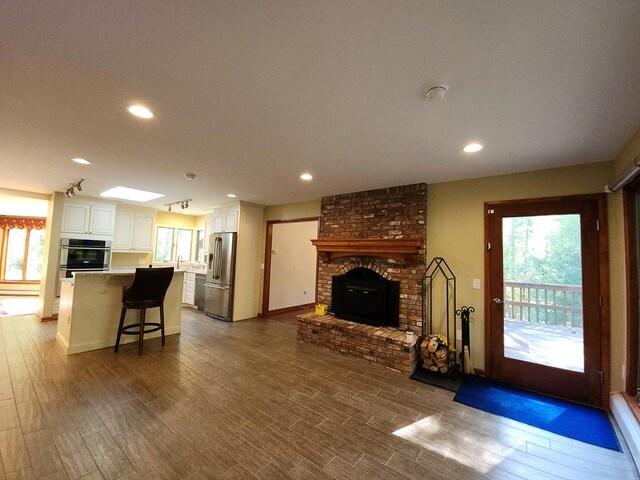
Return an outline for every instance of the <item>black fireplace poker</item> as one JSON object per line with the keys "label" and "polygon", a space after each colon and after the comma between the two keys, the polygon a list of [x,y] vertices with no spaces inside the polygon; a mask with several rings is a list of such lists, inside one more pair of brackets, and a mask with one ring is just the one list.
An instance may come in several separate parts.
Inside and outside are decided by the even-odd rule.
{"label": "black fireplace poker", "polygon": [[460,363],[462,372],[465,373],[465,348],[467,348],[470,356],[470,314],[475,311],[474,307],[461,306],[460,309],[456,310],[456,315],[461,317],[462,337],[462,347],[461,352],[459,352]]}

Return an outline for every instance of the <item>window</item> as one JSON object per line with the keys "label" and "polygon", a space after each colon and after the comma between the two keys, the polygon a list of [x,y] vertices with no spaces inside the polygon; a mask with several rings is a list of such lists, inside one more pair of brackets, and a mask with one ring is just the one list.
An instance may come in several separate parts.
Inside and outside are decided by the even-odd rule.
{"label": "window", "polygon": [[155,255],[155,262],[171,262],[173,259],[173,241],[174,229],[165,227],[157,227],[157,233]]}
{"label": "window", "polygon": [[28,217],[15,217],[1,216],[0,221],[0,228],[2,232],[2,247],[0,251],[2,278],[2,282],[39,282],[41,278],[41,267],[44,259],[45,219]]}
{"label": "window", "polygon": [[169,227],[158,227],[157,232],[155,254],[154,262],[174,262],[180,257],[180,262],[192,262],[192,256],[193,230],[189,229],[177,229]]}
{"label": "window", "polygon": [[181,261],[187,262],[191,262],[192,241],[193,235],[193,231],[185,229],[178,229],[177,234],[176,259],[180,257]]}
{"label": "window", "polygon": [[200,263],[204,263],[204,238],[205,234],[204,230],[198,230],[197,232],[196,255],[196,262]]}

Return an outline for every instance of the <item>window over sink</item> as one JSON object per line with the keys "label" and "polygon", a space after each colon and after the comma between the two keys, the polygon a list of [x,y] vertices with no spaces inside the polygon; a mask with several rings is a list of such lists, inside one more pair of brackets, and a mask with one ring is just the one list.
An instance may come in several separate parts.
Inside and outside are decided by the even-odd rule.
{"label": "window over sink", "polygon": [[192,255],[193,249],[193,230],[180,228],[166,227],[157,227],[156,243],[154,259],[155,262],[162,262],[164,263],[175,262],[179,257],[181,262],[191,262],[193,259]]}

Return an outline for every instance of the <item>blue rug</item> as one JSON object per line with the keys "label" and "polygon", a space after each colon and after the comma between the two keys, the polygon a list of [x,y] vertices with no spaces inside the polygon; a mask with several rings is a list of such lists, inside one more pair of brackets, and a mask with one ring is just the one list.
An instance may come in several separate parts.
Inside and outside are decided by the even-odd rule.
{"label": "blue rug", "polygon": [[509,386],[478,377],[473,376],[468,379],[457,392],[454,401],[485,411],[521,422],[570,438],[616,451],[621,451],[615,432],[606,413],[602,410],[572,403],[547,396],[517,389]]}

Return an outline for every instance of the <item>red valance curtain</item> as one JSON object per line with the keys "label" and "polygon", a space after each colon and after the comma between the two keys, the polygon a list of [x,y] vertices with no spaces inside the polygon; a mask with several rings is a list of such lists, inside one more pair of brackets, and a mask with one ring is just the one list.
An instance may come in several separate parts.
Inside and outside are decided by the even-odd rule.
{"label": "red valance curtain", "polygon": [[46,218],[36,217],[26,217],[8,216],[4,216],[0,215],[0,228],[7,229],[17,228],[18,229],[25,229],[44,230],[46,226]]}

